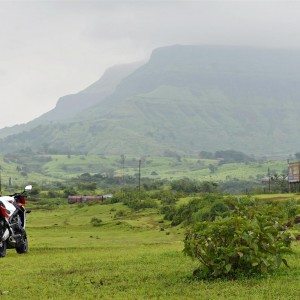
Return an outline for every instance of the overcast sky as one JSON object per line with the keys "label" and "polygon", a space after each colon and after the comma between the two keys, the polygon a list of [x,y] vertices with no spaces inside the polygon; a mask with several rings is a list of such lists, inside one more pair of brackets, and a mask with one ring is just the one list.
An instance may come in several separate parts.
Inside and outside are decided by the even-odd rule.
{"label": "overcast sky", "polygon": [[246,45],[260,47],[273,47],[300,48],[300,1],[193,1],[89,1],[0,1],[0,99],[1,107],[0,128],[29,121],[54,107],[59,97],[79,91],[98,79],[107,67],[116,64],[146,59],[156,47],[173,44],[203,44]]}

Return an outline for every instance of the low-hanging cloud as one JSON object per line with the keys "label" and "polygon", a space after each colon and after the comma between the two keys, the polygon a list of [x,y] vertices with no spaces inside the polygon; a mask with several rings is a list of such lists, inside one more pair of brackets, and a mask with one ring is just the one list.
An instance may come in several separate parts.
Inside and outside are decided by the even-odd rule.
{"label": "low-hanging cloud", "polygon": [[98,79],[105,69],[114,64],[130,62],[147,58],[155,47],[173,44],[204,44],[247,45],[255,47],[300,48],[300,3],[285,1],[280,2],[264,1],[198,1],[112,1],[20,2],[2,2],[0,6],[0,99],[3,114],[0,120],[0,127],[25,122],[54,107],[58,98],[66,94],[76,92]]}

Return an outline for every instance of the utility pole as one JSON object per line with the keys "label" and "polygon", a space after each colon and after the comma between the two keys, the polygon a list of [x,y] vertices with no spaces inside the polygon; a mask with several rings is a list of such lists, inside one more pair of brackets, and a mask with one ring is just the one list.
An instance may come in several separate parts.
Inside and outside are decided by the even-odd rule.
{"label": "utility pole", "polygon": [[1,171],[0,174],[0,195],[2,195],[2,182]]}
{"label": "utility pole", "polygon": [[140,192],[141,186],[141,159],[139,159],[139,165],[138,180],[138,188]]}
{"label": "utility pole", "polygon": [[125,195],[125,156],[123,153],[121,156],[122,172],[122,176],[121,191],[124,198]]}
{"label": "utility pole", "polygon": [[298,165],[298,194],[300,191],[300,162]]}
{"label": "utility pole", "polygon": [[126,158],[124,154],[121,155],[122,170],[122,184],[124,187],[125,183],[125,158]]}
{"label": "utility pole", "polygon": [[270,173],[270,169],[268,166],[268,184],[269,192],[270,194],[271,188],[271,182]]}
{"label": "utility pole", "polygon": [[289,159],[287,159],[288,169],[287,179],[288,183],[288,192],[291,193],[291,189],[290,176],[289,177],[290,173],[290,163]]}

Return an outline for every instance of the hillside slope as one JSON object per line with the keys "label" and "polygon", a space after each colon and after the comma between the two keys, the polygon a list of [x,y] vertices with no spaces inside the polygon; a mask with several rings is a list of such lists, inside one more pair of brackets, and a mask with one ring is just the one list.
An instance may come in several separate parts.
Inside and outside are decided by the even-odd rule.
{"label": "hillside slope", "polygon": [[69,122],[71,118],[76,117],[79,113],[88,108],[100,103],[108,96],[113,93],[116,87],[121,81],[122,79],[126,77],[141,65],[141,61],[129,64],[117,65],[107,69],[99,80],[92,84],[82,91],[76,94],[71,94],[60,98],[54,108],[48,112],[28,123],[0,129],[0,138],[4,138],[10,135],[19,133],[25,131],[27,131],[40,125],[44,125],[53,122]]}
{"label": "hillside slope", "polygon": [[300,125],[300,51],[248,48],[244,47],[197,46],[176,46],[156,49],[148,62],[123,79],[112,94],[106,97],[91,109],[88,108],[80,114],[80,121],[76,117],[66,124],[59,123],[39,126],[22,135],[12,135],[0,143],[0,150],[5,151],[4,142],[15,149],[21,143],[37,150],[43,145],[59,152],[69,151],[114,154],[126,153],[135,155],[160,154],[166,150],[171,150],[183,153],[193,153],[203,150],[212,151],[231,148],[253,154],[276,154],[293,153],[300,149],[299,131]]}

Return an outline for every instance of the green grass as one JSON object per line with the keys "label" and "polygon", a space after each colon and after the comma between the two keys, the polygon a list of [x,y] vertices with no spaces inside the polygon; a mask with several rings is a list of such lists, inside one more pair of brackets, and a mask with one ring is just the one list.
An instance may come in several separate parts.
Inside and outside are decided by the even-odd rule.
{"label": "green grass", "polygon": [[[299,299],[300,252],[299,245],[294,247],[296,254],[288,257],[291,269],[282,267],[276,274],[267,277],[229,281],[225,280],[207,281],[197,281],[190,278],[192,273],[198,264],[182,253],[183,245],[182,241],[184,232],[182,228],[170,228],[166,222],[162,222],[162,216],[152,209],[137,213],[133,213],[126,207],[121,204],[112,205],[95,205],[73,206],[63,205],[53,209],[48,205],[44,205],[44,209],[38,209],[33,204],[33,211],[28,217],[28,232],[30,244],[30,252],[25,255],[17,255],[13,250],[9,250],[7,256],[1,260],[1,273],[0,298],[7,299],[113,299],[147,299],[151,298],[170,299]],[[103,219],[103,225],[94,228],[90,223],[92,217]],[[117,219],[114,216],[117,210],[124,210],[126,214],[125,218]]]}
{"label": "green grass", "polygon": [[20,164],[10,162],[10,163],[4,161],[2,156],[1,158],[1,155],[0,157],[1,177],[2,183],[7,185],[9,181],[9,178],[11,178],[13,184],[16,185],[22,185],[26,184],[30,181],[31,182],[42,182],[51,181],[54,179],[52,178],[39,172],[31,172],[26,176],[22,176],[17,170],[17,166]]}
{"label": "green grass", "polygon": [[269,200],[280,201],[284,200],[293,199],[299,201],[300,201],[300,194],[298,193],[294,193],[296,194],[289,193],[291,194],[267,194],[255,195],[256,198],[264,200]]}
{"label": "green grass", "polygon": [[[288,167],[285,161],[269,161],[262,163],[251,163],[247,164],[241,163],[231,163],[218,166],[218,160],[199,159],[195,157],[183,157],[180,162],[176,158],[164,157],[154,157],[148,156],[141,166],[142,177],[147,177],[155,179],[176,179],[186,177],[203,181],[205,180],[222,181],[231,180],[237,178],[243,180],[254,180],[266,176],[268,168],[273,172],[280,174]],[[14,185],[23,185],[29,182],[47,183],[53,181],[60,181],[80,175],[87,172],[92,174],[99,173],[105,173],[117,176],[122,176],[122,169],[120,156],[84,155],[71,155],[68,159],[67,155],[51,155],[51,162],[39,162],[33,158],[29,159],[23,164],[36,171],[29,171],[28,176],[24,176],[16,170],[18,166],[22,166],[22,163],[6,163],[0,156],[0,165],[2,169],[2,182],[7,185],[10,176]],[[134,175],[138,173],[138,157],[127,156],[125,162],[125,174],[130,175]],[[210,163],[217,166],[217,169],[213,174],[208,167]]]}

